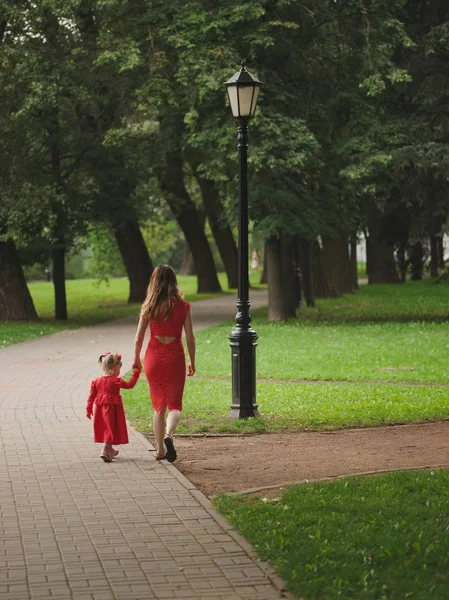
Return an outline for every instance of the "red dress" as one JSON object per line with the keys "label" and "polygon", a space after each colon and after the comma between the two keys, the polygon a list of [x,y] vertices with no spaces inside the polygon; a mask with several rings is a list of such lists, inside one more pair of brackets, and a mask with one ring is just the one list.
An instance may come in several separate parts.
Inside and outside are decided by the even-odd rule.
{"label": "red dress", "polygon": [[95,410],[93,411],[94,441],[100,443],[110,443],[118,445],[129,443],[126,421],[120,389],[129,389],[134,388],[140,375],[139,371],[134,370],[129,383],[119,377],[111,376],[103,376],[98,378],[92,382],[86,408],[87,414],[92,414],[93,405],[95,405]]}
{"label": "red dress", "polygon": [[[173,307],[171,317],[167,320],[161,315],[156,321],[150,321],[150,338],[144,360],[144,367],[149,386],[153,408],[160,415],[168,406],[168,410],[182,410],[182,400],[186,376],[186,369],[184,348],[182,342],[182,331],[185,319],[190,309],[190,303],[182,301]],[[172,342],[165,344],[157,340],[155,336],[175,337]]]}

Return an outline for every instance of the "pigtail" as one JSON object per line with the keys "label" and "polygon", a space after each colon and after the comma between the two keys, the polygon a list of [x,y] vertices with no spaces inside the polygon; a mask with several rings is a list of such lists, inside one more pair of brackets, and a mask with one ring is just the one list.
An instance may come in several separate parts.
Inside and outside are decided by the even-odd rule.
{"label": "pigtail", "polygon": [[116,365],[122,366],[121,355],[117,353],[111,354],[109,351],[99,356],[98,365],[105,375],[109,375],[114,369]]}

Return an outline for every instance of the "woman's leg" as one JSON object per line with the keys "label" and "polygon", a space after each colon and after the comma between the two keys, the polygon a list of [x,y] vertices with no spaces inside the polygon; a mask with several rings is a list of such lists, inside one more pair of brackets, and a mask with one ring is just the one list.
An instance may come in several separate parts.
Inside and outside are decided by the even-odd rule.
{"label": "woman's leg", "polygon": [[177,456],[176,450],[174,446],[173,440],[173,436],[175,432],[179,422],[181,414],[180,410],[170,410],[167,421],[167,434],[164,439],[165,446],[167,450],[166,455],[168,462],[173,462],[176,460]]}
{"label": "woman's leg", "polygon": [[167,422],[167,435],[173,437],[178,426],[181,415],[181,411],[177,410],[171,410],[168,415]]}
{"label": "woman's leg", "polygon": [[156,450],[157,454],[161,455],[165,454],[164,440],[165,424],[165,409],[160,413],[154,412],[153,421],[153,427],[156,444]]}

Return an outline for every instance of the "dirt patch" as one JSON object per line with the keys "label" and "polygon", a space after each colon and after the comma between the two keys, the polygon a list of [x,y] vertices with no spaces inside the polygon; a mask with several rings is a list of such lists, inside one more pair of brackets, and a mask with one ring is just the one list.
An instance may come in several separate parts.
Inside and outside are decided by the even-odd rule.
{"label": "dirt patch", "polygon": [[224,437],[194,437],[176,436],[176,445],[178,456],[175,466],[208,497],[219,493],[241,492],[256,488],[266,488],[299,482],[372,472],[404,469],[449,466],[449,421],[419,425],[395,426],[378,428],[345,430],[319,433],[307,432]]}

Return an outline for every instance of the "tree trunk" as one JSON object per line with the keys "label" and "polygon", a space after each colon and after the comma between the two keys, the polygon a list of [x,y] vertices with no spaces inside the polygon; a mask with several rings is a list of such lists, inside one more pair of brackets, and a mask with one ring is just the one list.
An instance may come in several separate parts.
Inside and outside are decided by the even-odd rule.
{"label": "tree trunk", "polygon": [[370,284],[395,283],[401,283],[396,269],[394,258],[394,248],[393,244],[389,243],[384,240],[374,239],[373,240],[370,235],[370,240],[368,246],[370,269],[369,267],[368,282]]}
{"label": "tree trunk", "polygon": [[358,275],[358,271],[357,248],[357,237],[352,237],[350,244],[350,270],[353,288],[355,290],[359,290]]}
{"label": "tree trunk", "polygon": [[411,275],[410,279],[413,281],[421,281],[423,277],[423,245],[419,242],[417,242],[410,247],[410,252]]}
{"label": "tree trunk", "polygon": [[432,234],[430,237],[430,250],[431,254],[430,263],[430,277],[438,277],[438,249],[437,236]]}
{"label": "tree trunk", "polygon": [[195,267],[192,254],[189,246],[187,242],[185,242],[183,258],[182,266],[180,271],[181,275],[190,276],[196,274]]}
{"label": "tree trunk", "polygon": [[145,300],[148,284],[153,271],[153,265],[140,229],[138,222],[136,218],[129,218],[119,224],[115,224],[114,229],[114,235],[128,275],[130,286],[130,290],[128,299],[128,303],[140,303]]}
{"label": "tree trunk", "polygon": [[19,261],[15,245],[12,241],[8,241],[4,242],[0,241],[0,321],[36,321],[38,318],[25,278],[22,267]]}
{"label": "tree trunk", "polygon": [[310,244],[309,240],[298,236],[297,243],[297,262],[301,271],[303,285],[304,295],[307,307],[315,307],[315,301],[313,280],[311,263]]}
{"label": "tree trunk", "polygon": [[281,264],[283,285],[284,299],[287,314],[291,317],[296,317],[296,308],[297,302],[296,298],[295,265],[294,238],[286,238],[285,236],[281,236],[280,242],[281,254]]}
{"label": "tree trunk", "polygon": [[397,251],[398,263],[399,271],[400,275],[400,279],[402,283],[405,283],[406,279],[407,269],[407,262],[405,252],[405,243],[401,242]]}
{"label": "tree trunk", "polygon": [[438,263],[439,269],[445,269],[444,252],[444,243],[443,236],[441,235],[437,237],[438,255]]}
{"label": "tree trunk", "polygon": [[367,239],[367,252],[369,268],[368,273],[368,284],[383,284],[400,283],[399,276],[396,267],[394,256],[394,236],[389,235],[390,220],[391,216],[390,214],[381,215],[378,210],[373,209],[369,220],[369,235]]}
{"label": "tree trunk", "polygon": [[[189,246],[187,241],[185,241],[183,260],[181,270],[181,274],[188,276],[197,275],[192,253]],[[198,210],[198,217],[203,231],[204,231],[206,219],[206,214],[204,210]]]}
{"label": "tree trunk", "polygon": [[51,157],[52,170],[57,192],[57,199],[53,202],[52,211],[55,218],[55,225],[52,234],[53,241],[51,247],[51,256],[53,264],[53,276],[55,316],[55,320],[67,320],[68,316],[66,291],[65,272],[66,240],[67,218],[67,211],[65,201],[61,162],[61,136],[59,118],[59,109],[55,108],[50,117],[50,124],[48,128]]}
{"label": "tree trunk", "polygon": [[323,269],[324,277],[332,288],[334,288],[338,295],[346,293],[350,293],[354,292],[353,277],[350,260],[348,241],[346,235],[336,233],[332,236],[322,236],[322,241],[321,262]]}
{"label": "tree trunk", "polygon": [[[268,300],[269,304],[268,319],[271,322],[285,321],[295,316],[295,312],[294,299],[292,307],[292,292],[290,288],[286,293],[285,287],[286,279],[289,279],[288,274],[292,265],[290,263],[291,253],[285,241],[273,236],[268,239],[266,243],[266,257],[268,281]],[[290,277],[293,279],[293,272]],[[293,299],[294,297],[294,287],[293,289]]]}
{"label": "tree trunk", "polygon": [[213,293],[221,290],[211,250],[205,233],[201,225],[197,210],[186,189],[184,183],[181,153],[177,149],[167,156],[165,168],[158,173],[160,186],[170,207],[182,230],[192,252],[198,279],[198,293]]}
{"label": "tree trunk", "polygon": [[55,305],[55,320],[67,320],[68,316],[67,309],[66,288],[65,281],[65,258],[66,252],[63,240],[61,238],[60,241],[52,246],[51,255],[53,266],[53,280]]}
{"label": "tree trunk", "polygon": [[281,248],[280,239],[276,237],[270,237],[266,243],[266,255],[268,283],[268,318],[269,322],[287,321],[289,317],[286,308],[284,299],[282,269]]}
{"label": "tree trunk", "polygon": [[264,250],[263,267],[261,276],[260,280],[260,284],[267,284],[268,279],[267,278],[267,268],[266,249],[266,243],[264,246]]}
{"label": "tree trunk", "polygon": [[199,175],[197,169],[193,167],[195,177],[200,187],[203,202],[211,229],[227,275],[229,289],[234,289],[238,287],[238,256],[237,247],[231,230],[225,219],[224,209],[215,182],[211,180],[205,179]]}
{"label": "tree trunk", "polygon": [[338,293],[334,286],[328,282],[325,276],[321,260],[321,255],[322,251],[317,241],[316,241],[311,244],[310,250],[311,254],[311,277],[313,284],[313,294],[315,298],[334,298],[338,296]]}

